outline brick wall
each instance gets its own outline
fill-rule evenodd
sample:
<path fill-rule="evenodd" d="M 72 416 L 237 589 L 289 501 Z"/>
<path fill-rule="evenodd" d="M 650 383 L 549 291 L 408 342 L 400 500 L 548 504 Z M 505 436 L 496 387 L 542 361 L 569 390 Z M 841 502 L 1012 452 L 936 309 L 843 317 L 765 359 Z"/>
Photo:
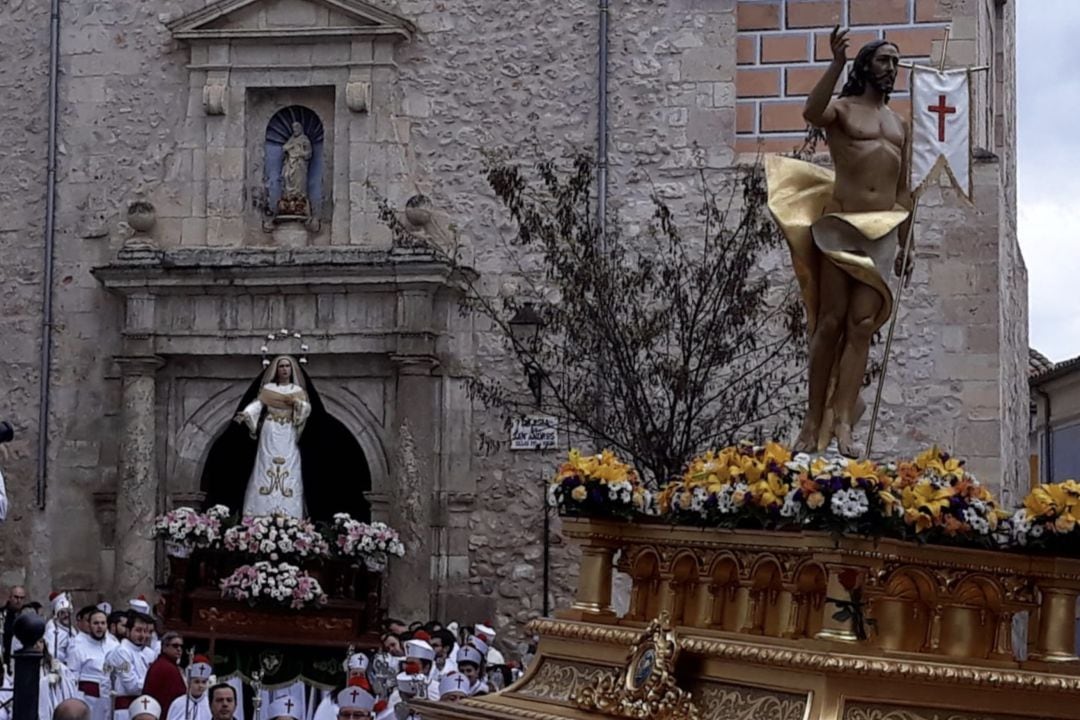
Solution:
<path fill-rule="evenodd" d="M 934 55 L 940 56 L 940 44 L 951 18 L 948 0 L 739 0 L 737 15 L 737 130 L 736 149 L 740 152 L 769 151 L 787 151 L 799 145 L 805 133 L 806 124 L 801 113 L 806 97 L 830 62 L 829 33 L 835 25 L 850 28 L 851 58 L 865 42 L 885 38 L 897 44 L 905 61 L 929 63 Z M 906 116 L 909 110 L 908 101 L 907 70 L 901 70 L 891 102 L 894 108 Z"/>

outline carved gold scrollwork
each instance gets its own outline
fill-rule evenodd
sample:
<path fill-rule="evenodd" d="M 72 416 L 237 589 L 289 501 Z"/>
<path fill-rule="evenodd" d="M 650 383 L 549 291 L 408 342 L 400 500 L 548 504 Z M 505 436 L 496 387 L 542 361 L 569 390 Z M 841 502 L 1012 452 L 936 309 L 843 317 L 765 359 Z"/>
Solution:
<path fill-rule="evenodd" d="M 614 678 L 615 669 L 582 663 L 545 659 L 528 684 L 517 690 L 517 694 L 538 699 L 559 702 L 571 702 L 573 697 L 585 687 L 596 684 L 602 676 Z"/>
<path fill-rule="evenodd" d="M 1016 716 L 1011 716 L 981 712 L 975 713 L 932 708 L 910 707 L 902 707 L 890 705 L 863 703 L 850 703 L 846 706 L 843 716 L 843 720 L 1016 720 Z"/>
<path fill-rule="evenodd" d="M 678 687 L 674 675 L 674 665 L 681 647 L 671 625 L 671 618 L 664 612 L 648 626 L 631 650 L 622 678 L 606 674 L 598 677 L 593 686 L 584 686 L 570 698 L 581 708 L 617 717 L 656 720 L 698 720 L 701 716 L 689 693 Z"/>
<path fill-rule="evenodd" d="M 762 718 L 773 720 L 801 720 L 805 717 L 808 701 L 807 696 L 728 684 L 716 683 L 704 683 L 696 689 L 695 696 L 704 718 L 723 718 L 727 720 L 758 720 Z"/>

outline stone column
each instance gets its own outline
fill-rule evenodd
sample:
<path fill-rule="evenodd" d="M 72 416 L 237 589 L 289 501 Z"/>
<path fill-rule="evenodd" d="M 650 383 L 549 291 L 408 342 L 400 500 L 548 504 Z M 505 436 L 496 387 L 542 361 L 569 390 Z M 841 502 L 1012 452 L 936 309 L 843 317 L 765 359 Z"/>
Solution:
<path fill-rule="evenodd" d="M 421 355 L 400 355 L 393 358 L 397 368 L 397 381 L 395 398 L 398 433 L 391 506 L 396 509 L 397 528 L 406 546 L 406 558 L 392 560 L 387 587 L 388 605 L 397 617 L 412 619 L 431 617 L 436 594 L 433 579 L 433 534 L 434 502 L 439 489 L 438 470 L 440 377 L 432 373 L 439 364 L 434 357 Z"/>
<path fill-rule="evenodd" d="M 116 560 L 114 597 L 122 599 L 152 592 L 154 585 L 155 543 L 151 536 L 153 518 L 157 510 L 158 484 L 155 452 L 156 372 L 163 362 L 156 356 L 116 357 L 122 376 L 122 400 L 120 450 L 116 505 L 115 556 Z"/>

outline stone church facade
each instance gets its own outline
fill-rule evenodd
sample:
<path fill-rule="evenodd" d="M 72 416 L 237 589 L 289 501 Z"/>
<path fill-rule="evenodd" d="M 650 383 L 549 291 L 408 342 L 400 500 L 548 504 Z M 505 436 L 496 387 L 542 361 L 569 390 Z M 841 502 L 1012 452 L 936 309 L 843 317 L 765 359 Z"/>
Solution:
<path fill-rule="evenodd" d="M 655 187 L 676 206 L 693 201 L 697 157 L 713 173 L 767 150 L 797 146 L 802 126 L 792 115 L 820 63 L 820 36 L 837 22 L 854 26 L 856 38 L 885 35 L 927 63 L 941 54 L 939 32 L 951 23 L 948 63 L 990 66 L 977 90 L 975 202 L 970 206 L 945 187 L 930 188 L 919 211 L 917 265 L 884 395 L 881 453 L 912 452 L 935 441 L 952 448 L 1007 496 L 1026 481 L 1026 275 L 1015 239 L 1014 3 L 1001 0 L 573 0 L 509 3 L 499 0 L 120 0 L 107 3 L 60 3 L 54 178 L 49 173 L 49 6 L 42 0 L 17 0 L 7 3 L 0 27 L 0 95 L 11 110 L 0 121 L 6 168 L 0 174 L 3 316 L 0 320 L 0 412 L 19 432 L 4 468 L 13 510 L 0 532 L 0 585 L 26 581 L 35 597 L 61 587 L 87 600 L 150 591 L 162 578 L 162 557 L 148 533 L 150 519 L 163 508 L 200 501 L 206 459 L 255 373 L 267 333 L 283 328 L 303 332 L 311 374 L 329 411 L 357 442 L 365 467 L 343 466 L 340 483 L 364 483 L 372 515 L 401 529 L 411 549 L 388 581 L 394 614 L 490 621 L 511 630 L 542 611 L 543 484 L 558 456 L 481 449 L 481 432 L 500 433 L 499 423 L 468 397 L 465 379 L 472 370 L 520 375 L 484 324 L 461 316 L 451 269 L 423 249 L 395 246 L 378 213 L 377 195 L 399 210 L 418 194 L 431 198 L 433 238 L 453 224 L 461 231 L 471 265 L 493 295 L 517 289 L 500 237 L 509 230 L 482 178 L 481 148 L 595 143 L 598 123 L 598 28 L 607 13 L 609 196 L 612 209 L 631 229 L 649 213 L 649 193 Z M 311 218 L 273 223 L 275 191 L 265 180 L 267 158 L 281 157 L 269 128 L 301 115 L 313 141 Z M 551 595 L 560 603 L 576 566 L 555 535 Z M 46 384 L 41 382 L 43 327 L 53 356 Z M 46 222 L 49 179 L 55 179 L 54 224 Z"/>

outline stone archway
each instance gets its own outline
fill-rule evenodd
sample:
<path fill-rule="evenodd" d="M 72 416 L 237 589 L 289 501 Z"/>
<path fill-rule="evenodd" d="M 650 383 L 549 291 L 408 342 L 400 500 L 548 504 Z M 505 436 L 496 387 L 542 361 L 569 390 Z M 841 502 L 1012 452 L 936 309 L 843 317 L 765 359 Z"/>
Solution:
<path fill-rule="evenodd" d="M 329 522 L 335 513 L 341 512 L 363 521 L 371 520 L 370 502 L 365 498 L 371 487 L 369 464 L 359 443 L 342 422 L 328 412 L 323 416 L 317 430 L 313 426 L 306 429 L 301 442 L 305 480 L 305 504 L 310 518 Z M 231 424 L 219 433 L 207 452 L 200 479 L 200 488 L 205 497 L 206 506 L 223 504 L 238 512 L 243 506 L 244 492 L 249 482 L 256 451 L 256 441 L 248 435 L 247 429 Z M 313 482 L 311 477 L 313 472 L 318 476 Z"/>
<path fill-rule="evenodd" d="M 168 449 L 165 463 L 168 491 L 171 498 L 191 497 L 203 489 L 204 474 L 216 447 L 230 426 L 233 415 L 247 385 L 243 381 L 222 381 L 228 384 L 208 397 L 184 419 L 167 445 Z M 363 458 L 365 470 L 358 479 L 363 495 L 373 495 L 375 519 L 382 519 L 383 511 L 378 500 L 388 493 L 389 469 L 385 447 L 381 434 L 381 424 L 374 413 L 359 396 L 348 388 L 346 382 L 332 378 L 315 378 L 324 405 L 338 430 L 342 444 L 355 444 L 355 451 L 350 451 L 353 458 Z"/>

